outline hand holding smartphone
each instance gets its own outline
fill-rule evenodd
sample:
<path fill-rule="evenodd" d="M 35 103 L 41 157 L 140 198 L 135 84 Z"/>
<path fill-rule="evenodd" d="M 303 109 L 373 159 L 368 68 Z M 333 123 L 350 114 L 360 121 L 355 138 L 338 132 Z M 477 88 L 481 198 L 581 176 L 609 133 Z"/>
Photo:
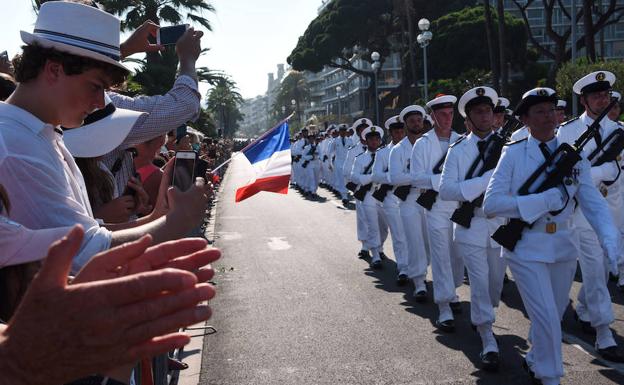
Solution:
<path fill-rule="evenodd" d="M 157 45 L 175 45 L 177 42 L 190 26 L 187 24 L 183 24 L 181 25 L 172 26 L 164 27 L 159 27 L 157 34 Z"/>
<path fill-rule="evenodd" d="M 183 191 L 187 191 L 194 184 L 195 178 L 195 173 L 196 153 L 193 151 L 177 151 L 175 158 L 172 185 Z"/>

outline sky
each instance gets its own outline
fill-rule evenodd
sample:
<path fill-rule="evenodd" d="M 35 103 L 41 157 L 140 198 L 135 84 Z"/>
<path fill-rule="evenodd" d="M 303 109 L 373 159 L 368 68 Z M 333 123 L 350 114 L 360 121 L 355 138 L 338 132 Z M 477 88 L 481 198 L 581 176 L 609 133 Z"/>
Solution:
<path fill-rule="evenodd" d="M 286 59 L 309 24 L 316 16 L 322 0 L 209 0 L 216 9 L 216 13 L 204 15 L 211 21 L 213 32 L 207 32 L 202 39 L 202 47 L 210 48 L 209 52 L 200 58 L 198 65 L 228 73 L 237 84 L 243 97 L 248 98 L 266 93 L 269 72 L 276 72 L 278 63 L 286 63 Z M 0 51 L 7 50 L 10 57 L 19 52 L 21 42 L 19 30 L 32 31 L 36 17 L 32 10 L 30 0 L 0 0 L 0 7 L 5 15 L 0 28 Z M 202 93 L 206 92 L 208 86 L 199 86 Z"/>

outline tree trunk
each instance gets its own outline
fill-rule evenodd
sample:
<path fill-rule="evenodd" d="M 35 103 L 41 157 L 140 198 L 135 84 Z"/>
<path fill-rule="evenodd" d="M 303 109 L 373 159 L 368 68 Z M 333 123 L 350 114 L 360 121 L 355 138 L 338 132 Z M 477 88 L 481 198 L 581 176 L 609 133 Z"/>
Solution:
<path fill-rule="evenodd" d="M 585 45 L 586 51 L 586 55 L 590 62 L 596 62 L 595 40 L 594 35 L 593 21 L 592 14 L 593 16 L 592 8 L 593 0 L 583 0 L 583 13 L 584 35 Z"/>
<path fill-rule="evenodd" d="M 500 73 L 495 55 L 495 51 L 494 47 L 492 27 L 492 21 L 491 10 L 489 0 L 483 0 L 482 2 L 484 7 L 486 34 L 488 50 L 489 57 L 491 70 L 493 75 L 493 83 L 494 89 L 498 92 L 500 92 L 500 87 L 499 83 Z"/>
<path fill-rule="evenodd" d="M 508 91 L 508 78 L 509 76 L 508 71 L 506 54 L 505 50 L 506 42 L 505 19 L 504 7 L 503 0 L 497 0 L 498 31 L 498 39 L 500 67 L 501 76 L 500 89 L 500 93 L 503 95 L 507 95 Z"/>

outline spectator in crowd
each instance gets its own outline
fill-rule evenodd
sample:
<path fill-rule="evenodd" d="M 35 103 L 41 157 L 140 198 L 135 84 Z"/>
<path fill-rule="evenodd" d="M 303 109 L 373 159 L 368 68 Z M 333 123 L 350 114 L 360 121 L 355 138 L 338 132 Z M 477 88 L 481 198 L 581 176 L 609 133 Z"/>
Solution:
<path fill-rule="evenodd" d="M 0 73 L 6 74 L 12 76 L 13 74 L 13 67 L 8 55 L 7 51 L 2 51 L 4 52 L 0 52 Z"/>
<path fill-rule="evenodd" d="M 4 101 L 12 94 L 16 87 L 16 83 L 14 79 L 11 75 L 4 73 L 0 73 L 0 101 Z"/>
<path fill-rule="evenodd" d="M 164 95 L 131 97 L 126 96 L 113 92 L 107 92 L 116 108 L 145 112 L 150 114 L 139 119 L 124 141 L 118 148 L 104 156 L 103 163 L 112 171 L 115 164 L 120 162 L 120 167 L 113 172 L 119 191 L 123 191 L 128 181 L 133 175 L 133 164 L 131 156 L 125 150 L 164 134 L 175 129 L 188 121 L 194 120 L 199 116 L 201 95 L 198 90 L 198 84 L 196 70 L 196 62 L 201 51 L 200 40 L 203 34 L 201 31 L 195 31 L 191 26 L 177 42 L 176 49 L 179 61 L 179 69 L 178 76 L 171 90 Z M 162 48 L 149 43 L 148 37 L 155 36 L 159 26 L 151 22 L 146 22 L 131 35 L 122 45 L 122 56 L 126 57 L 136 53 L 157 50 Z"/>
<path fill-rule="evenodd" d="M 144 188 L 149 198 L 148 203 L 153 207 L 155 206 L 158 196 L 159 189 L 163 175 L 162 166 L 159 167 L 154 164 L 154 161 L 165 141 L 165 135 L 160 135 L 160 136 L 136 146 L 137 155 L 134 158 L 134 166 L 141 179 Z"/>
<path fill-rule="evenodd" d="M 172 189 L 167 192 L 161 207 L 167 210 L 165 216 L 134 227 L 108 225 L 105 229 L 95 220 L 85 191 L 83 177 L 64 144 L 62 134 L 57 127 L 78 127 L 91 110 L 104 108 L 104 90 L 123 81 L 128 71 L 123 65 L 89 46 L 82 45 L 84 39 L 95 40 L 112 47 L 118 44 L 120 23 L 118 19 L 95 8 L 68 2 L 49 2 L 42 5 L 35 27 L 36 32 L 42 29 L 55 33 L 47 34 L 22 32 L 22 38 L 26 44 L 15 68 L 16 79 L 19 84 L 6 103 L 0 103 L 0 117 L 5 118 L 0 124 L 0 176 L 10 198 L 18 202 L 11 213 L 11 218 L 33 229 L 63 227 L 78 223 L 86 227 L 84 241 L 74 261 L 73 271 L 78 271 L 94 254 L 120 244 L 137 239 L 149 232 L 156 243 L 178 238 L 185 235 L 203 219 L 210 188 L 198 180 L 192 188 L 185 192 Z M 185 36 L 199 49 L 200 36 L 190 29 Z M 54 40 L 59 35 L 74 36 L 72 42 Z M 70 17 L 75 23 L 64 23 Z"/>

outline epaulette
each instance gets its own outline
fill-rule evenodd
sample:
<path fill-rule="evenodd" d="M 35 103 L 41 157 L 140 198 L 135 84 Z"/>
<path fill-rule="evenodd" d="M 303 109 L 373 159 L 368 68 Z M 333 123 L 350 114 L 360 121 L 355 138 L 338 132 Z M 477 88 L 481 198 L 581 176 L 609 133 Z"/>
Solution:
<path fill-rule="evenodd" d="M 365 151 L 361 153 L 356 155 L 355 158 L 356 158 L 366 153 L 366 151 Z"/>
<path fill-rule="evenodd" d="M 579 119 L 579 117 L 576 117 L 563 123 L 558 127 L 561 127 L 565 126 Z"/>
<path fill-rule="evenodd" d="M 528 140 L 528 138 L 524 138 L 519 140 L 511 142 L 505 144 L 505 146 L 511 146 Z"/>
<path fill-rule="evenodd" d="M 465 135 L 460 136 L 454 143 L 452 143 L 449 147 L 449 148 L 453 148 L 453 147 L 461 142 L 465 139 L 466 139 L 467 136 Z"/>

